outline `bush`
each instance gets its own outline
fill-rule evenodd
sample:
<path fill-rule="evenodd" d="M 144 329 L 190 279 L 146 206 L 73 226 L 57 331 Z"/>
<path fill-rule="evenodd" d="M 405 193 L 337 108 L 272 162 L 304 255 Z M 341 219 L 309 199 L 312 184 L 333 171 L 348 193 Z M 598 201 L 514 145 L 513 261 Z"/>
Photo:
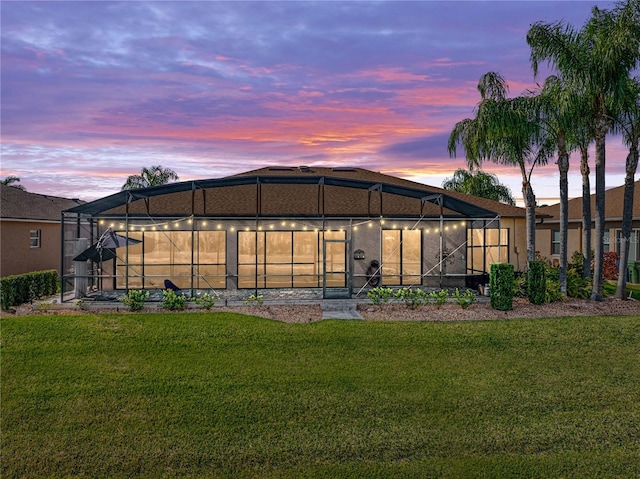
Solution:
<path fill-rule="evenodd" d="M 145 301 L 149 298 L 149 293 L 142 290 L 129 290 L 126 295 L 121 298 L 121 302 L 130 308 L 131 311 L 139 311 L 143 309 Z"/>
<path fill-rule="evenodd" d="M 527 281 L 527 274 L 520 272 L 515 275 L 514 282 L 514 296 L 520 298 L 528 298 L 527 288 L 528 290 Z"/>
<path fill-rule="evenodd" d="M 389 302 L 393 295 L 393 291 L 391 288 L 379 287 L 374 287 L 367 292 L 367 296 L 374 304 L 378 305 Z"/>
<path fill-rule="evenodd" d="M 29 302 L 36 299 L 55 294 L 58 290 L 58 274 L 56 270 L 41 271 L 9 276 L 0 279 L 0 301 L 2 309 L 7 309 L 11 307 Z"/>
<path fill-rule="evenodd" d="M 619 270 L 618 266 L 619 260 L 619 255 L 615 252 L 609 252 L 603 254 L 603 275 L 604 279 L 613 280 L 617 280 L 618 278 Z"/>
<path fill-rule="evenodd" d="M 178 295 L 174 290 L 170 289 L 163 290 L 162 303 L 162 308 L 170 310 L 181 310 L 185 309 L 187 299 L 185 295 L 183 294 Z"/>
<path fill-rule="evenodd" d="M 215 296 L 206 292 L 204 293 L 198 293 L 192 300 L 201 308 L 206 310 L 210 310 L 215 304 L 217 300 Z"/>
<path fill-rule="evenodd" d="M 420 307 L 424 305 L 428 300 L 428 295 L 422 290 L 418 288 L 414 289 L 406 287 L 400 289 L 396 291 L 395 296 L 396 299 L 405 303 L 405 305 L 411 309 L 415 309 Z"/>
<path fill-rule="evenodd" d="M 464 293 L 460 293 L 459 289 L 456 288 L 453 296 L 458 304 L 463 308 L 461 309 L 466 309 L 477 300 L 475 292 L 471 290 L 466 289 Z"/>
<path fill-rule="evenodd" d="M 252 294 L 245 300 L 245 304 L 251 306 L 257 305 L 260 306 L 263 304 L 263 295 L 259 294 Z"/>
<path fill-rule="evenodd" d="M 577 270 L 572 268 L 567 271 L 567 296 L 577 298 L 586 299 L 590 297 L 592 289 L 592 283 L 591 278 L 582 278 L 582 269 Z"/>
<path fill-rule="evenodd" d="M 513 309 L 513 295 L 514 267 L 512 264 L 504 263 L 493 263 L 490 267 L 490 302 L 493 309 L 504 311 Z"/>
<path fill-rule="evenodd" d="M 437 307 L 439 309 L 440 309 L 442 305 L 446 303 L 449 297 L 449 292 L 445 289 L 438 291 L 432 291 L 429 295 L 429 296 L 433 301 Z"/>
<path fill-rule="evenodd" d="M 546 266 L 544 262 L 540 261 L 530 261 L 527 278 L 527 296 L 530 302 L 533 304 L 539 305 L 544 303 L 546 298 L 547 281 L 546 280 Z"/>

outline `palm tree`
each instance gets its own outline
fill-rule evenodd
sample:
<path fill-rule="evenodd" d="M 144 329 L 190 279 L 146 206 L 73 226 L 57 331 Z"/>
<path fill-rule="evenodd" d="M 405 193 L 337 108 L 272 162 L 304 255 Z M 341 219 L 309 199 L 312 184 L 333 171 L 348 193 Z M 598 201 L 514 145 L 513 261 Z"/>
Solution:
<path fill-rule="evenodd" d="M 538 73 L 539 63 L 545 61 L 557 70 L 570 87 L 584 97 L 592 106 L 596 148 L 596 201 L 594 277 L 592 299 L 602 301 L 602 283 L 604 240 L 606 137 L 612 126 L 612 118 L 608 107 L 618 102 L 621 88 L 629 74 L 637 64 L 640 57 L 640 0 L 628 0 L 624 3 L 618 3 L 612 11 L 601 10 L 594 6 L 590 19 L 579 32 L 561 22 L 548 24 L 539 22 L 532 26 L 527 36 L 531 51 L 531 62 L 535 77 Z"/>
<path fill-rule="evenodd" d="M 551 76 L 546 79 L 544 86 L 536 91 L 529 92 L 536 110 L 537 122 L 540 129 L 538 138 L 552 151 L 557 152 L 557 162 L 559 173 L 560 199 L 560 243 L 559 272 L 560 292 L 566 296 L 567 288 L 567 266 L 568 262 L 567 247 L 568 223 L 568 177 L 570 153 L 573 148 L 572 125 L 573 117 L 579 113 L 575 107 L 579 102 L 573 93 L 559 77 Z"/>
<path fill-rule="evenodd" d="M 178 175 L 172 170 L 168 168 L 164 168 L 158 164 L 149 168 L 143 167 L 140 175 L 130 175 L 121 190 L 129 190 L 138 189 L 161 185 L 165 184 L 173 180 L 175 181 L 179 180 Z"/>
<path fill-rule="evenodd" d="M 472 119 L 464 119 L 456 124 L 449 138 L 448 149 L 451 156 L 455 158 L 457 146 L 462 146 L 465 151 L 468 164 L 470 168 L 478 166 L 485 160 L 500 164 L 519 167 L 522 178 L 522 190 L 526 211 L 527 237 L 527 258 L 529 262 L 535 259 L 535 197 L 530 181 L 534 166 L 546 162 L 546 156 L 543 149 L 539 149 L 536 124 L 532 109 L 531 99 L 526 97 L 506 98 L 508 87 L 503 77 L 494 71 L 481 76 L 478 87 L 482 99 L 476 109 L 476 117 Z"/>
<path fill-rule="evenodd" d="M 498 177 L 494 174 L 488 173 L 478 169 L 474 170 L 457 169 L 454 173 L 452 178 L 446 179 L 441 186 L 445 189 L 455 191 L 501 202 L 511 205 L 515 205 L 511 190 L 506 186 L 500 183 Z"/>
<path fill-rule="evenodd" d="M 634 177 L 637 169 L 639 157 L 640 121 L 640 78 L 629 79 L 626 100 L 621 106 L 616 128 L 622 134 L 624 142 L 629 146 L 629 152 L 626 159 L 625 170 L 626 170 L 620 248 L 620 270 L 615 296 L 621 299 L 626 297 L 626 275 L 624 269 L 628 263 L 630 239 L 632 225 L 634 190 Z"/>
<path fill-rule="evenodd" d="M 13 176 L 7 176 L 5 179 L 1 180 L 0 179 L 0 183 L 4 185 L 13 187 L 21 190 L 26 191 L 25 187 L 21 185 L 17 184 L 21 181 L 19 177 Z"/>
<path fill-rule="evenodd" d="M 582 180 L 582 239 L 583 259 L 582 278 L 591 278 L 591 233 L 592 223 L 591 200 L 590 174 L 589 159 L 589 146 L 594 141 L 595 133 L 589 120 L 590 116 L 586 114 L 580 115 L 577 120 L 579 123 L 574 130 L 576 144 L 580 152 L 580 169 Z"/>

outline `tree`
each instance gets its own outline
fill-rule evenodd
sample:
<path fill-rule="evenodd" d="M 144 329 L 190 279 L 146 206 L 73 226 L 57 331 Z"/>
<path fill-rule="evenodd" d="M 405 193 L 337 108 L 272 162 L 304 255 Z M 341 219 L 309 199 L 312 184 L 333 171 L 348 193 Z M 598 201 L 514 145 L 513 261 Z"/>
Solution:
<path fill-rule="evenodd" d="M 149 168 L 143 167 L 139 175 L 130 175 L 121 190 L 131 190 L 144 188 L 166 184 L 173 180 L 174 181 L 180 180 L 178 176 L 172 169 L 164 168 L 158 164 Z"/>
<path fill-rule="evenodd" d="M 591 233 L 592 223 L 591 200 L 590 174 L 589 159 L 589 146 L 594 141 L 595 137 L 593 126 L 589 120 L 592 116 L 585 114 L 576 119 L 578 123 L 574 130 L 576 144 L 580 152 L 580 169 L 582 180 L 582 237 L 583 261 L 582 278 L 591 278 L 591 250 L 592 238 Z"/>
<path fill-rule="evenodd" d="M 622 299 L 626 297 L 626 275 L 624 269 L 628 263 L 630 239 L 632 227 L 634 191 L 635 184 L 634 179 L 638 164 L 639 158 L 640 126 L 640 79 L 636 78 L 629 80 L 624 102 L 620 105 L 620 109 L 616 123 L 616 130 L 622 133 L 623 140 L 629 148 L 625 166 L 626 171 L 624 193 L 620 249 L 620 269 L 615 297 Z"/>
<path fill-rule="evenodd" d="M 1 184 L 19 189 L 25 191 L 26 191 L 25 187 L 21 185 L 17 184 L 21 181 L 19 177 L 13 176 L 8 176 L 4 179 L 0 181 Z"/>
<path fill-rule="evenodd" d="M 506 186 L 500 183 L 496 175 L 479 170 L 473 170 L 457 169 L 454 173 L 452 178 L 446 179 L 441 186 L 445 189 L 455 191 L 501 202 L 511 205 L 515 205 L 511 190 Z"/>
<path fill-rule="evenodd" d="M 572 124 L 574 116 L 580 113 L 579 107 L 580 103 L 579 98 L 568 88 L 561 78 L 555 76 L 551 76 L 546 79 L 544 87 L 530 93 L 536 113 L 539 130 L 538 134 L 539 138 L 551 152 L 557 152 L 557 163 L 559 172 L 560 206 L 560 235 L 559 274 L 560 291 L 565 297 L 567 293 L 567 273 L 568 257 L 567 253 L 568 225 L 568 177 L 570 152 L 573 148 Z"/>
<path fill-rule="evenodd" d="M 612 126 L 611 105 L 619 103 L 621 88 L 640 58 L 640 0 L 628 0 L 624 3 L 618 3 L 612 11 L 601 10 L 594 6 L 590 19 L 579 32 L 569 25 L 559 22 L 550 24 L 539 22 L 533 25 L 527 36 L 531 52 L 531 65 L 537 77 L 539 64 L 545 61 L 559 72 L 562 78 L 592 106 L 592 119 L 596 149 L 596 203 L 594 277 L 592 299 L 602 301 L 602 283 L 604 242 L 606 137 Z"/>
<path fill-rule="evenodd" d="M 527 247 L 527 259 L 532 262 L 535 258 L 535 197 L 530 181 L 534 166 L 547 162 L 546 151 L 539 147 L 537 127 L 530 98 L 518 97 L 510 99 L 506 98 L 508 87 L 503 77 L 494 71 L 481 76 L 478 87 L 482 99 L 476 109 L 476 117 L 472 119 L 464 119 L 456 124 L 449 138 L 448 149 L 451 156 L 456 156 L 457 145 L 464 147 L 469 167 L 481 166 L 482 161 L 487 160 L 500 164 L 519 167 L 522 178 L 522 190 L 526 211 Z"/>

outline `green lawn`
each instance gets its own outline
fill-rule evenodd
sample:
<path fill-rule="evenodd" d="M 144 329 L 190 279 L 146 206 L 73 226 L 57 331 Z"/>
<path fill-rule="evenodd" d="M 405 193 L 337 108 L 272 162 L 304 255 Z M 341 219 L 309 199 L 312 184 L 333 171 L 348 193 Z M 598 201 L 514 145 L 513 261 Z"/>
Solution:
<path fill-rule="evenodd" d="M 1 395 L 2 456 L 0 473 L 3 479 L 15 477 L 212 477 L 371 478 L 486 477 L 529 478 L 640 477 L 640 316 L 446 323 L 388 323 L 353 321 L 326 321 L 309 324 L 288 324 L 223 312 L 183 314 L 128 314 L 22 317 L 1 319 Z"/>
<path fill-rule="evenodd" d="M 633 299 L 640 300 L 640 284 L 634 283 L 626 283 L 626 293 L 627 297 L 631 293 Z M 605 295 L 613 297 L 615 294 L 617 286 L 617 282 L 606 280 L 603 283 L 603 291 Z"/>

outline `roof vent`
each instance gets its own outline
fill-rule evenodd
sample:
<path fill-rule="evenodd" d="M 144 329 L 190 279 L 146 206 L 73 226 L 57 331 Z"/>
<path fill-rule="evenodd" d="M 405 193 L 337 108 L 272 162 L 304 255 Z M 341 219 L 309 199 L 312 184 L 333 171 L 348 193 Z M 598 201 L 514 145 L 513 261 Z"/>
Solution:
<path fill-rule="evenodd" d="M 305 166 L 303 165 L 298 167 L 299 171 L 307 173 L 312 171 L 311 170 L 309 166 Z"/>
<path fill-rule="evenodd" d="M 267 168 L 270 171 L 292 171 L 293 169 L 294 168 L 283 166 L 272 166 Z"/>
<path fill-rule="evenodd" d="M 331 169 L 335 172 L 355 172 L 356 170 L 354 168 L 350 167 L 335 167 Z"/>

